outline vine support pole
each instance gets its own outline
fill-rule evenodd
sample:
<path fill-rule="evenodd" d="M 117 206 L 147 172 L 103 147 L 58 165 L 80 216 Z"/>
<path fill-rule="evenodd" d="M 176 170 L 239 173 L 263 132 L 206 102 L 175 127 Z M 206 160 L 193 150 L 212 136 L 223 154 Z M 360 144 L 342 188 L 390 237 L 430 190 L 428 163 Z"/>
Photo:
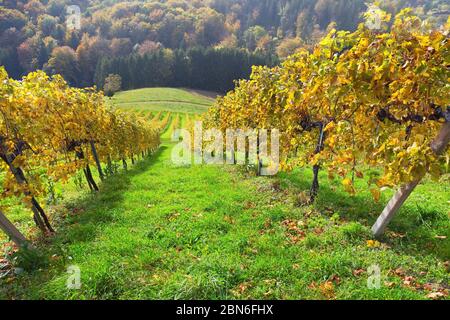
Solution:
<path fill-rule="evenodd" d="M 92 192 L 93 191 L 99 191 L 99 189 L 95 182 L 94 177 L 93 179 L 92 173 L 90 169 L 88 162 L 83 170 L 85 177 Z M 81 151 L 77 151 L 76 154 L 77 158 L 81 160 L 85 159 L 84 153 L 81 149 Z"/>
<path fill-rule="evenodd" d="M 256 165 L 256 174 L 257 176 L 261 176 L 262 165 L 262 161 L 260 155 L 260 130 L 258 129 L 256 133 L 257 135 L 257 140 L 256 157 L 257 162 Z"/>
<path fill-rule="evenodd" d="M 319 191 L 319 178 L 320 164 L 315 164 L 313 167 L 313 178 L 312 185 L 310 191 L 310 203 L 314 203 Z M 325 126 L 326 125 L 321 122 L 320 122 L 315 125 L 319 128 L 319 136 L 314 154 L 318 154 L 322 151 L 324 147 L 325 135 L 324 128 L 325 130 Z"/>
<path fill-rule="evenodd" d="M 91 150 L 95 160 L 99 175 L 100 178 L 103 182 L 104 178 L 104 174 L 102 169 L 100 160 L 98 156 L 97 150 L 95 146 L 95 144 L 93 140 L 90 141 Z"/>
<path fill-rule="evenodd" d="M 0 211 L 0 229 L 3 230 L 10 239 L 19 246 L 21 246 L 27 243 L 27 241 L 24 235 L 11 223 L 3 213 L 4 212 Z"/>
<path fill-rule="evenodd" d="M 372 231 L 375 237 L 380 237 L 384 232 L 387 226 L 392 219 L 403 204 L 423 178 L 423 175 L 415 180 L 401 187 L 395 194 L 391 199 L 373 226 Z M 440 155 L 444 152 L 450 141 L 450 123 L 448 120 L 442 127 L 438 135 L 432 143 L 431 146 L 432 151 L 437 155 Z"/>
<path fill-rule="evenodd" d="M 33 213 L 33 218 L 36 224 L 45 235 L 48 231 L 52 233 L 55 232 L 51 225 L 45 212 L 36 199 L 29 190 L 24 191 L 25 196 L 31 197 L 31 201 L 30 206 Z M 18 184 L 28 186 L 28 182 L 24 174 L 23 170 L 19 167 L 14 166 L 13 163 L 14 159 L 12 155 L 4 154 L 3 152 L 2 158 L 6 163 L 9 167 L 10 171 Z"/>
<path fill-rule="evenodd" d="M 95 192 L 99 191 L 99 189 L 93 177 L 92 172 L 88 163 L 85 168 L 85 172 L 86 178 L 91 185 L 94 192 L 95 190 Z"/>

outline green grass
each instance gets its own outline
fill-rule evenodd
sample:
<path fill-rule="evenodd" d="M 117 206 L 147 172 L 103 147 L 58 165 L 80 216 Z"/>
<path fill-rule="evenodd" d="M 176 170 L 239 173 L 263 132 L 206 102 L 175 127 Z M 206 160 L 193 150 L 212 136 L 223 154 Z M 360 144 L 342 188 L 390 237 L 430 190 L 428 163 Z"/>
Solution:
<path fill-rule="evenodd" d="M 427 183 L 420 188 L 391 226 L 391 233 L 380 248 L 369 248 L 366 243 L 371 238 L 369 228 L 381 206 L 373 203 L 369 195 L 364 192 L 355 198 L 345 194 L 338 185 L 335 192 L 327 191 L 332 185 L 323 182 L 323 190 L 316 206 L 296 207 L 296 195 L 309 180 L 301 171 L 272 178 L 255 177 L 251 172 L 232 167 L 202 166 L 174 168 L 170 160 L 171 144 L 166 142 L 156 155 L 139 163 L 129 172 L 110 177 L 103 185 L 100 193 L 86 195 L 68 203 L 64 212 L 66 218 L 60 221 L 57 234 L 48 245 L 40 244 L 42 255 L 49 258 L 49 265 L 16 277 L 14 281 L 1 286 L 0 295 L 6 298 L 63 299 L 70 298 L 93 299 L 231 299 L 235 298 L 276 299 L 323 299 L 327 298 L 378 299 L 422 299 L 429 293 L 403 284 L 404 277 L 411 276 L 421 285 L 428 283 L 443 285 L 448 284 L 449 276 L 443 263 L 448 257 L 448 241 L 434 238 L 434 234 L 448 235 L 448 217 L 445 213 L 446 206 L 427 196 L 431 187 L 438 200 L 448 194 L 448 187 Z M 367 289 L 367 274 L 354 275 L 355 270 L 366 269 L 373 264 L 378 264 L 383 272 L 382 288 L 378 290 Z M 82 270 L 82 290 L 67 290 L 65 286 L 67 265 L 77 264 Z M 331 293 L 320 285 L 331 279 L 335 279 Z M 406 233 L 402 239 L 392 235 L 392 231 Z M 405 272 L 400 276 L 393 272 L 400 268 Z M 386 287 L 384 283 L 394 283 Z"/>
<path fill-rule="evenodd" d="M 328 181 L 324 172 L 320 175 L 321 189 L 315 205 L 302 205 L 302 196 L 310 187 L 311 169 L 301 169 L 271 177 L 256 177 L 251 170 L 233 166 L 208 166 L 174 167 L 170 160 L 172 144 L 169 140 L 172 122 L 163 135 L 163 145 L 156 154 L 139 162 L 129 170 L 107 178 L 97 195 L 69 188 L 69 197 L 52 211 L 58 233 L 50 239 L 36 241 L 39 256 L 26 257 L 19 253 L 17 267 L 25 267 L 25 272 L 0 279 L 0 299 L 64 299 L 425 299 L 430 292 L 426 288 L 448 289 L 450 277 L 446 261 L 450 260 L 449 176 L 443 177 L 440 182 L 425 181 L 419 186 L 394 220 L 380 246 L 371 248 L 366 241 L 371 240 L 370 227 L 393 192 L 383 191 L 381 202 L 375 204 L 362 179 L 357 185 L 361 191 L 355 197 L 345 193 L 339 182 Z M 68 277 L 67 268 L 70 264 L 80 266 L 82 285 L 81 290 L 68 290 L 65 284 Z M 368 268 L 376 264 L 381 268 L 381 289 L 367 288 Z M 29 213 L 19 208 L 7 213 L 15 219 L 30 222 Z M 171 122 L 179 113 L 183 125 L 187 111 L 172 114 Z"/>
<path fill-rule="evenodd" d="M 188 113 L 203 113 L 209 108 L 214 100 L 210 98 L 188 90 L 169 88 L 147 88 L 145 89 L 141 89 L 119 92 L 111 100 L 112 104 L 122 109 L 135 110 L 166 111 Z"/>

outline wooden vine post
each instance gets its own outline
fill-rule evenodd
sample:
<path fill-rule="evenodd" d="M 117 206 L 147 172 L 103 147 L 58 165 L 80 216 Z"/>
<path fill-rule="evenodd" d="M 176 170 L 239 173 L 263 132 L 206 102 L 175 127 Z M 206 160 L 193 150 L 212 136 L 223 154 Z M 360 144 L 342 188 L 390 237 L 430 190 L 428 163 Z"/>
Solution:
<path fill-rule="evenodd" d="M 99 191 L 99 189 L 92 175 L 89 164 L 86 164 L 85 168 L 83 168 L 83 171 L 86 179 L 91 190 L 92 191 Z M 84 152 L 81 150 L 77 150 L 76 153 L 77 158 L 81 160 L 85 159 Z"/>
<path fill-rule="evenodd" d="M 7 218 L 3 213 L 4 212 L 0 211 L 0 229 L 3 230 L 10 239 L 19 246 L 21 246 L 27 243 L 26 239 L 22 234 Z"/>
<path fill-rule="evenodd" d="M 310 191 L 310 203 L 314 203 L 319 191 L 319 177 L 320 164 L 316 163 L 313 167 L 313 178 L 312 185 Z M 315 124 L 314 125 L 319 128 L 319 135 L 318 140 L 314 154 L 318 154 L 322 151 L 324 147 L 325 135 L 325 127 L 324 123 L 320 122 L 319 122 Z"/>
<path fill-rule="evenodd" d="M 14 161 L 18 155 L 22 155 L 23 151 L 27 144 L 22 141 L 16 144 L 14 152 L 8 152 L 8 150 L 4 143 L 4 139 L 0 137 L 0 157 L 8 166 L 17 183 L 23 186 L 28 187 L 28 182 L 22 169 L 14 165 Z M 23 193 L 32 199 L 30 205 L 33 212 L 33 218 L 36 224 L 41 230 L 43 233 L 50 232 L 55 232 L 51 225 L 45 212 L 36 199 L 32 193 L 28 189 Z"/>
<path fill-rule="evenodd" d="M 100 160 L 96 149 L 95 144 L 93 140 L 90 140 L 90 144 L 92 153 L 98 170 L 99 176 L 102 181 L 104 180 L 104 174 L 102 169 Z"/>
<path fill-rule="evenodd" d="M 422 175 L 412 182 L 401 187 L 395 194 L 391 199 L 373 226 L 372 231 L 375 237 L 380 237 L 384 232 L 387 226 L 397 212 L 419 183 L 423 177 Z M 450 121 L 446 121 L 442 127 L 438 135 L 431 145 L 431 149 L 436 155 L 440 155 L 444 152 L 450 141 Z"/>

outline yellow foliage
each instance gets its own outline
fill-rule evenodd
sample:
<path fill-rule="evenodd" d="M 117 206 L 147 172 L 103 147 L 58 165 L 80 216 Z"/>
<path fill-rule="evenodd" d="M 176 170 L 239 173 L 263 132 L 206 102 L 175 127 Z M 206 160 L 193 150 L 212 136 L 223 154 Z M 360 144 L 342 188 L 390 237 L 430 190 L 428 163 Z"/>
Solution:
<path fill-rule="evenodd" d="M 281 133 L 280 141 L 282 169 L 291 169 L 295 165 L 307 163 L 318 164 L 328 169 L 330 176 L 335 176 L 333 172 L 342 177 L 344 188 L 351 193 L 356 192 L 353 183 L 345 178 L 349 172 L 356 172 L 357 178 L 362 178 L 355 169 L 358 164 L 382 167 L 385 173 L 379 178 L 370 180 L 370 190 L 376 202 L 381 197 L 378 188 L 386 186 L 396 186 L 413 180 L 427 171 L 438 178 L 447 158 L 434 156 L 430 146 L 441 126 L 443 120 L 436 120 L 436 112 L 447 108 L 450 104 L 449 78 L 450 44 L 446 31 L 436 30 L 429 32 L 421 28 L 421 21 L 408 10 L 403 10 L 396 17 L 391 29 L 382 33 L 372 31 L 363 25 L 353 33 L 331 31 L 315 49 L 312 53 L 301 51 L 289 57 L 279 67 L 255 67 L 250 79 L 239 81 L 236 89 L 217 101 L 216 106 L 210 109 L 204 119 L 207 126 L 221 128 L 224 132 L 228 128 L 278 128 Z M 310 156 L 318 144 L 319 130 L 312 123 L 326 123 L 324 149 L 318 155 Z M 391 15 L 381 12 L 382 22 L 391 21 Z"/>
<path fill-rule="evenodd" d="M 87 164 L 94 164 L 90 146 L 91 140 L 95 144 L 100 161 L 105 163 L 109 160 L 120 160 L 143 151 L 154 150 L 160 145 L 159 131 L 144 120 L 136 116 L 109 109 L 105 104 L 103 94 L 92 88 L 82 89 L 72 88 L 59 76 L 49 77 L 43 71 L 32 72 L 19 81 L 9 78 L 4 68 L 0 66 L 0 108 L 2 115 L 0 122 L 1 152 L 10 159 L 14 159 L 10 165 L 23 170 L 28 182 L 19 184 L 9 175 L 3 181 L 3 196 L 27 194 L 23 201 L 29 202 L 32 196 L 38 196 L 45 193 L 44 180 L 49 178 L 53 181 L 66 181 L 71 176 Z M 46 175 L 37 174 L 45 168 Z M 82 159 L 76 153 L 83 153 Z"/>

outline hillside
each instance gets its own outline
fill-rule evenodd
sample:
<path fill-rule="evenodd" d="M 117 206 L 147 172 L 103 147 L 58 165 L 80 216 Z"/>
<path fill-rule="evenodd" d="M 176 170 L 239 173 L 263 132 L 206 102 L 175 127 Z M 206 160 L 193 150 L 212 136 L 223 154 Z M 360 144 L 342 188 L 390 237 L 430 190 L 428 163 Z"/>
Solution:
<path fill-rule="evenodd" d="M 119 92 L 109 101 L 115 106 L 125 110 L 136 110 L 144 112 L 163 111 L 168 111 L 176 113 L 191 113 L 196 114 L 205 112 L 211 105 L 214 101 L 214 99 L 196 92 L 182 89 L 170 88 L 144 88 L 146 89 L 141 89 Z M 210 92 L 209 96 L 214 96 L 214 94 Z"/>

